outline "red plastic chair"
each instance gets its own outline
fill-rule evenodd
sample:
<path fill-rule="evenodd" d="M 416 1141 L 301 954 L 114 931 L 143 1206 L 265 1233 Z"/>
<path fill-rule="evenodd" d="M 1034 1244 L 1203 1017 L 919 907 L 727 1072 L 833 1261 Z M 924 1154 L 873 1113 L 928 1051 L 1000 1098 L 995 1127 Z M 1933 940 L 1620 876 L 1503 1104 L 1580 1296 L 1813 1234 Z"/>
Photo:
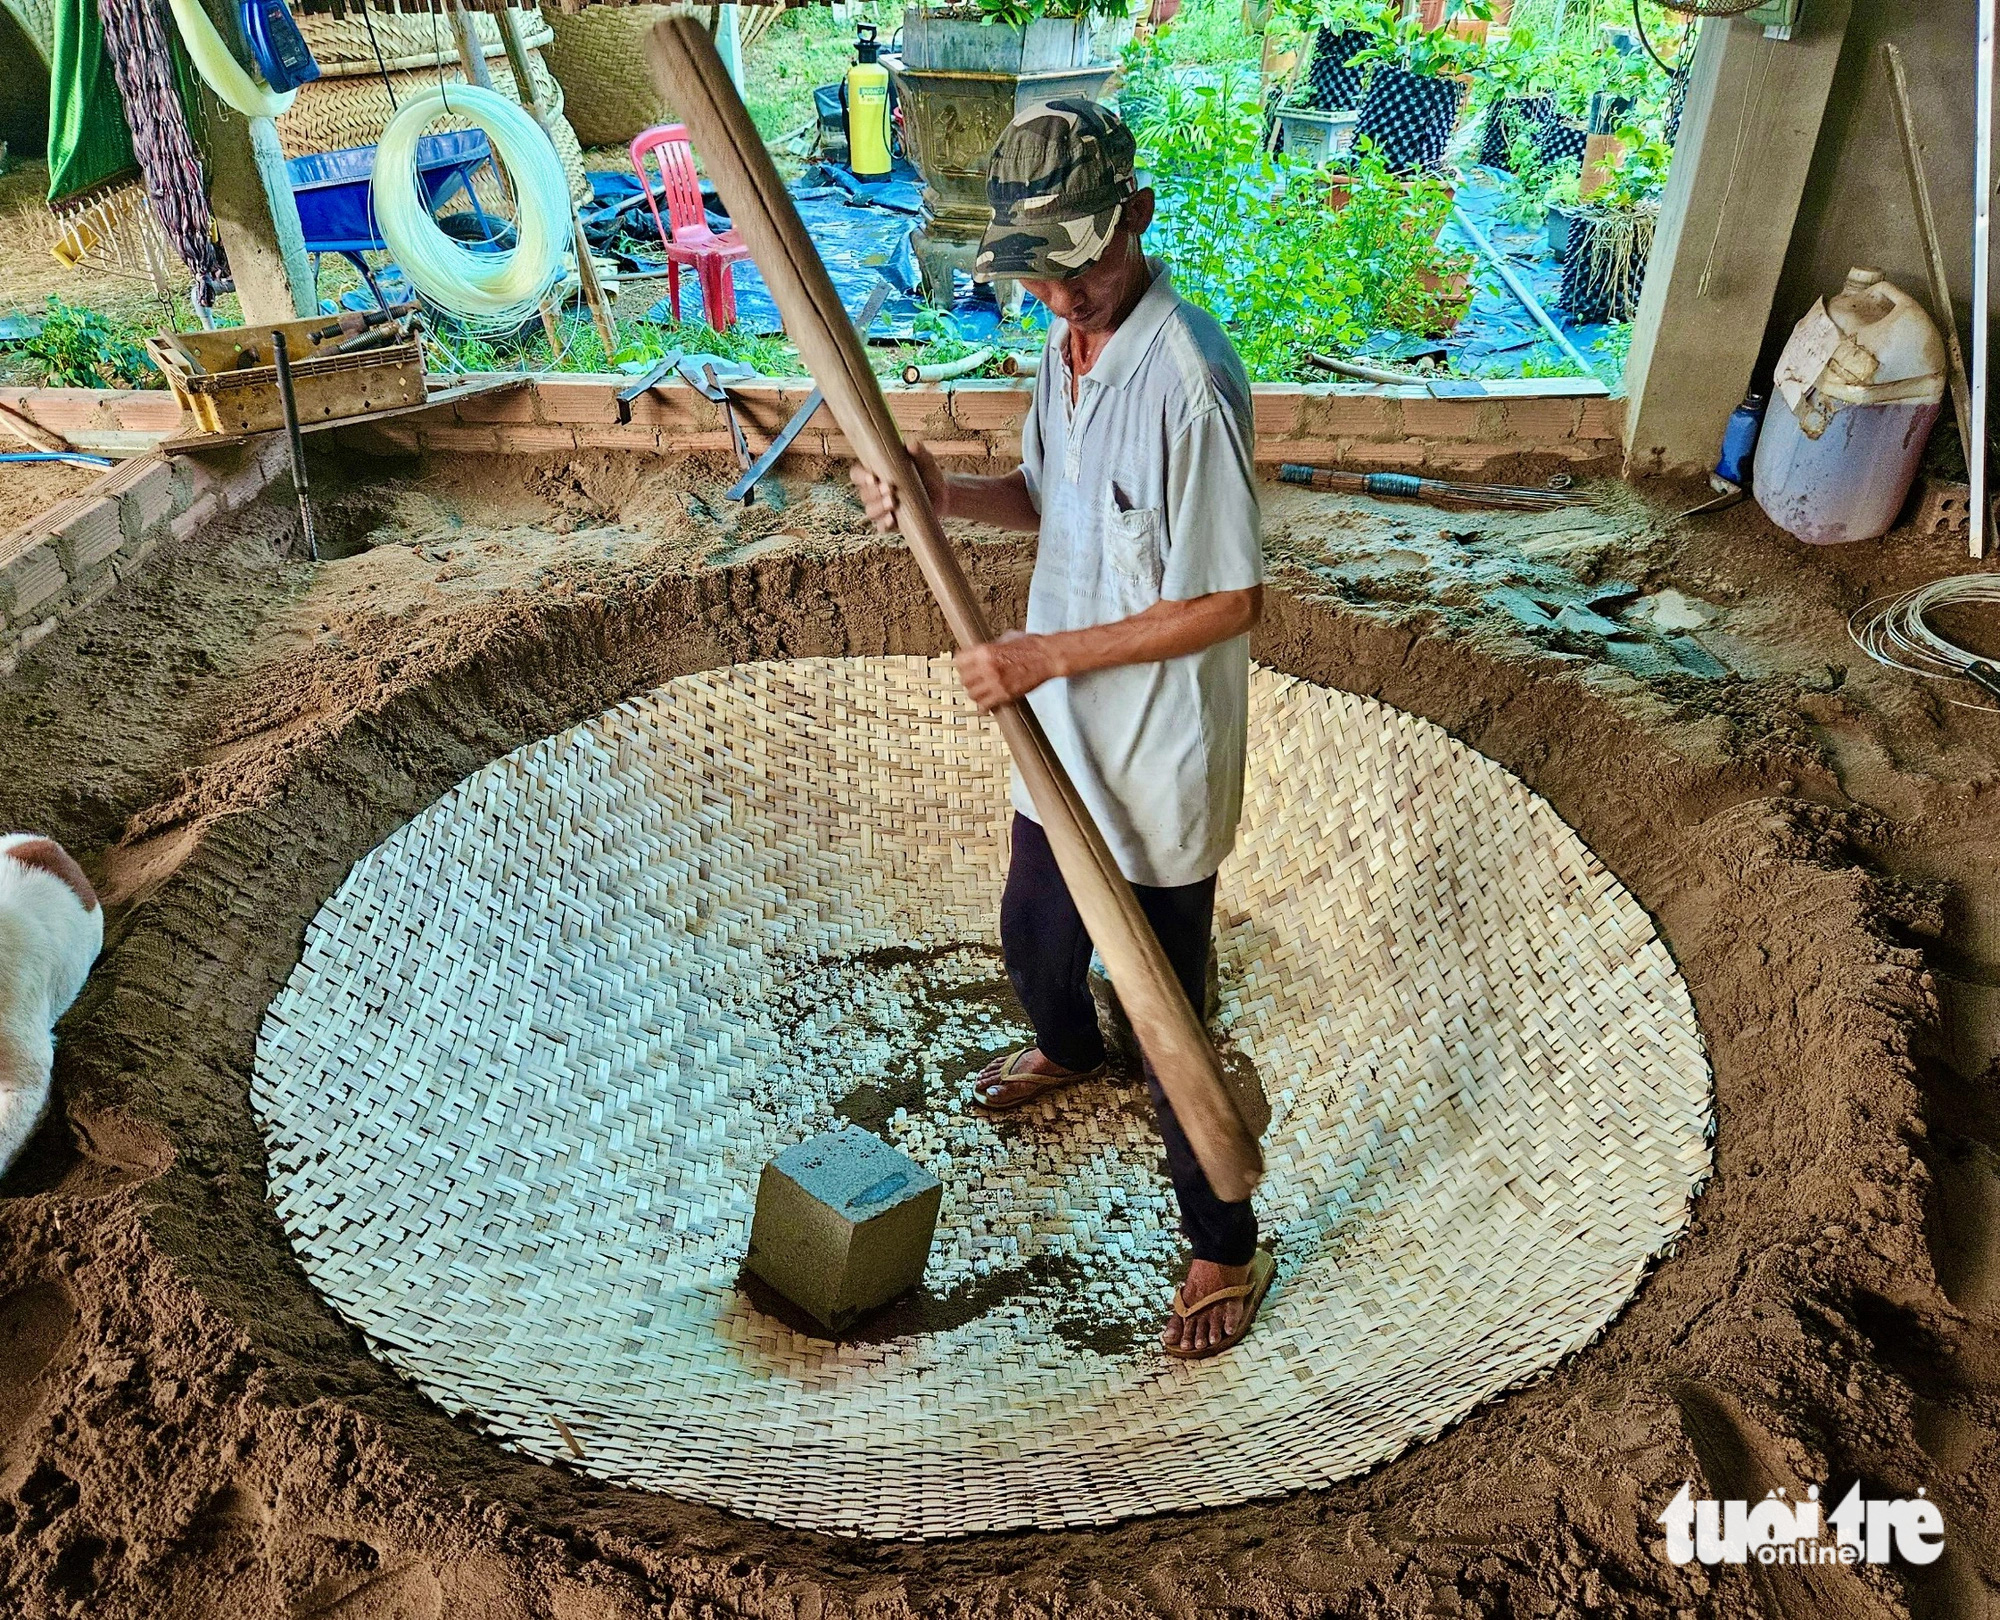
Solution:
<path fill-rule="evenodd" d="M 732 264 L 748 256 L 748 249 L 734 230 L 716 234 L 708 225 L 690 142 L 685 126 L 676 123 L 653 127 L 640 133 L 630 144 L 631 159 L 670 264 L 670 305 L 675 321 L 681 320 L 679 267 L 687 264 L 695 269 L 708 325 L 718 331 L 729 329 L 736 319 Z M 668 210 L 668 221 L 663 223 L 645 161 L 650 154 L 659 168 Z"/>

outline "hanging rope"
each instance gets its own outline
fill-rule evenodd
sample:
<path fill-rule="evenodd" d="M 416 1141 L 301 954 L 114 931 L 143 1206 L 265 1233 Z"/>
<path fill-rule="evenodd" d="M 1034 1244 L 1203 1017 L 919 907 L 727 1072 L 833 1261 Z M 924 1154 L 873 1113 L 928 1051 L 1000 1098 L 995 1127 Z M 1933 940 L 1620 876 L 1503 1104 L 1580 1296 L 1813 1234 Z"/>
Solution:
<path fill-rule="evenodd" d="M 203 167 L 178 93 L 166 31 L 153 0 L 99 0 L 104 36 L 132 139 L 133 148 L 156 219 L 195 279 L 195 303 L 208 306 L 231 278 L 228 263 L 214 230 Z"/>

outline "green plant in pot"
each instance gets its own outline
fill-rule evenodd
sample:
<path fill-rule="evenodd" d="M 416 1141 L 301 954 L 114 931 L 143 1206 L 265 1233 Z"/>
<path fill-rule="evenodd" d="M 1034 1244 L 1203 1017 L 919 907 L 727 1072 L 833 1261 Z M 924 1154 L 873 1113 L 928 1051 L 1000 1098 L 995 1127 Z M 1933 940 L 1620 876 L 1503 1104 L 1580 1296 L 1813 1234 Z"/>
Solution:
<path fill-rule="evenodd" d="M 1655 132 L 1627 125 L 1616 132 L 1620 150 L 1601 188 L 1578 204 L 1572 215 L 1561 289 L 1556 302 L 1580 322 L 1629 320 L 1636 310 L 1657 222 L 1659 203 L 1672 153 Z"/>
<path fill-rule="evenodd" d="M 1396 0 L 1388 0 L 1369 9 L 1375 41 L 1359 57 L 1372 66 L 1355 136 L 1369 140 L 1388 167 L 1401 174 L 1440 166 L 1473 72 L 1485 57 L 1484 42 L 1463 38 L 1441 27 L 1425 28 L 1415 15 L 1404 16 Z M 1477 18 L 1490 17 L 1490 0 L 1468 0 L 1464 14 Z"/>
<path fill-rule="evenodd" d="M 1557 103 L 1541 84 L 1550 50 L 1532 25 L 1524 23 L 1513 29 L 1504 43 L 1488 48 L 1480 70 L 1479 83 L 1488 96 L 1477 162 L 1502 171 L 1512 169 L 1515 146 L 1523 136 L 1535 133 L 1558 117 Z"/>
<path fill-rule="evenodd" d="M 1289 104 L 1323 112 L 1357 110 L 1364 96 L 1370 65 L 1362 54 L 1376 43 L 1376 0 L 1294 0 L 1291 4 L 1274 8 L 1274 20 L 1290 32 L 1304 37 L 1309 50 L 1305 68 L 1288 98 Z"/>

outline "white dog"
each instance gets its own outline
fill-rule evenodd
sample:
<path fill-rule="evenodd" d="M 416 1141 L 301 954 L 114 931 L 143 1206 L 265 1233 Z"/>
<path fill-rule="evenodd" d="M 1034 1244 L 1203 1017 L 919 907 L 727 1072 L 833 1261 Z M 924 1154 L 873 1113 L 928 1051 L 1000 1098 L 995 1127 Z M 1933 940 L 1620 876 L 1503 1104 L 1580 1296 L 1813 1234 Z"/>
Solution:
<path fill-rule="evenodd" d="M 70 855 L 55 841 L 29 834 L 0 835 L 0 1174 L 4 1174 L 38 1125 L 50 1095 L 54 1024 L 79 994 L 103 943 L 103 916 L 94 889 Z"/>

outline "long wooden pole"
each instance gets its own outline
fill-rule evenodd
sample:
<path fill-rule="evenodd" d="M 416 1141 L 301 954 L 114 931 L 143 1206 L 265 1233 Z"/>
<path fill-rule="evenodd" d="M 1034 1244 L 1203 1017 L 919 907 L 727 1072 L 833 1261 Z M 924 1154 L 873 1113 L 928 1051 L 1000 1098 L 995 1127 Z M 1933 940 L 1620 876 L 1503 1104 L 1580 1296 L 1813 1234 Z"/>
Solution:
<path fill-rule="evenodd" d="M 1888 73 L 1908 179 L 1925 254 L 1926 271 L 1936 315 L 1946 343 L 1950 389 L 1962 445 L 1969 459 L 1971 448 L 1971 391 L 1949 289 L 1947 269 L 1918 139 L 1906 76 L 1899 50 L 1893 42 L 1884 41 L 1881 48 Z"/>
<path fill-rule="evenodd" d="M 685 15 L 661 21 L 650 35 L 649 52 L 656 84 L 691 134 L 799 349 L 858 460 L 897 489 L 900 526 L 955 639 L 962 646 L 988 642 L 991 633 L 900 436 L 863 347 L 752 122 L 702 24 Z M 994 712 L 1089 934 L 1102 955 L 1143 1048 L 1216 1195 L 1231 1202 L 1248 1196 L 1262 1173 L 1261 1153 L 1224 1088 L 1215 1052 L 1122 873 L 1029 706 L 1017 702 Z"/>
<path fill-rule="evenodd" d="M 553 115 L 538 94 L 516 8 L 504 4 L 496 14 L 504 51 L 519 93 L 519 100 L 554 143 Z M 580 287 L 599 336 L 609 366 L 618 347 L 611 310 L 596 269 L 590 245 L 573 199 L 571 203 L 572 234 Z"/>

